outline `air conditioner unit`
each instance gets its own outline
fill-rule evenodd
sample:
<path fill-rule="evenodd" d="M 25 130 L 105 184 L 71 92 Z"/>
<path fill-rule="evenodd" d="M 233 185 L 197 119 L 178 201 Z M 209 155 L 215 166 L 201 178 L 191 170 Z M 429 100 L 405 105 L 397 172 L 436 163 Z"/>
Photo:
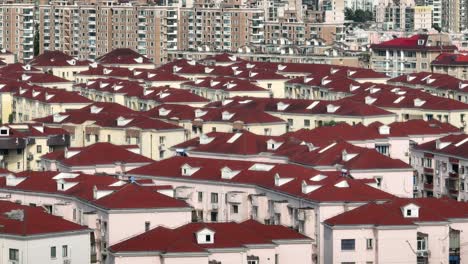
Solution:
<path fill-rule="evenodd" d="M 19 264 L 19 261 L 13 260 L 11 260 L 7 263 L 12 264 Z"/>
<path fill-rule="evenodd" d="M 33 154 L 29 153 L 27 156 L 27 160 L 31 161 L 31 159 L 32 161 L 34 157 Z"/>
<path fill-rule="evenodd" d="M 427 257 L 429 255 L 428 251 L 418 251 L 417 254 L 418 257 Z"/>
<path fill-rule="evenodd" d="M 159 146 L 159 150 L 163 150 L 165 147 L 165 145 L 164 144 L 160 144 Z"/>
<path fill-rule="evenodd" d="M 212 203 L 211 206 L 212 210 L 216 210 L 220 208 L 219 207 L 218 204 L 214 203 Z"/>
<path fill-rule="evenodd" d="M 69 259 L 64 259 L 63 262 L 63 264 L 71 264 L 71 260 Z"/>

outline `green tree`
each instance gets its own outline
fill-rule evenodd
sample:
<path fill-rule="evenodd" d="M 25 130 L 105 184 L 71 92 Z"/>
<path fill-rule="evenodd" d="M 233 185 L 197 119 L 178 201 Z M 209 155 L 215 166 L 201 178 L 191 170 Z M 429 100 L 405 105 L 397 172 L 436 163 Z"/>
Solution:
<path fill-rule="evenodd" d="M 345 14 L 345 18 L 346 20 L 350 20 L 354 21 L 354 12 L 353 10 L 349 8 L 345 8 L 344 12 Z"/>
<path fill-rule="evenodd" d="M 40 46 L 39 42 L 40 42 L 39 24 L 36 24 L 35 27 L 34 38 L 33 45 L 33 49 L 34 55 L 35 57 L 39 55 L 40 50 Z"/>

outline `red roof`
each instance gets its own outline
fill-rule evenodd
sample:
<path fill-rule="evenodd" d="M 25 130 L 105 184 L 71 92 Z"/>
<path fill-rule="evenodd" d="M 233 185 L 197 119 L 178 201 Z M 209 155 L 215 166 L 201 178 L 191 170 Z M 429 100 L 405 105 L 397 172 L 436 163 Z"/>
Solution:
<path fill-rule="evenodd" d="M 207 107 L 220 107 L 222 106 L 227 109 L 246 109 L 259 111 L 262 110 L 267 112 L 276 113 L 280 112 L 302 114 L 326 114 L 338 116 L 384 116 L 395 115 L 395 114 L 372 105 L 368 105 L 364 103 L 354 101 L 346 98 L 334 101 L 316 100 L 294 99 L 264 98 L 246 97 L 235 97 L 224 100 L 224 102 L 215 102 L 207 105 Z M 282 104 L 283 108 L 278 107 Z"/>
<path fill-rule="evenodd" d="M 448 156 L 460 157 L 463 158 L 468 159 L 468 135 L 464 134 L 458 135 L 449 135 L 445 137 L 439 139 L 424 143 L 414 147 L 414 149 L 420 151 L 440 154 Z"/>
<path fill-rule="evenodd" d="M 20 236 L 45 235 L 46 234 L 62 233 L 82 231 L 92 232 L 87 227 L 76 224 L 63 219 L 63 218 L 46 213 L 42 207 L 33 207 L 25 206 L 15 203 L 4 201 L 0 201 L 0 225 L 2 226 L 0 233 L 9 235 Z M 10 217 L 6 214 L 15 210 L 21 210 L 23 215 L 22 220 L 19 218 Z"/>
<path fill-rule="evenodd" d="M 332 226 L 355 225 L 393 226 L 404 225 L 412 225 L 423 222 L 442 222 L 447 221 L 451 218 L 468 218 L 468 208 L 465 203 L 460 202 L 450 199 L 421 198 L 415 199 L 397 199 L 383 203 L 370 203 L 326 220 L 325 223 Z M 409 204 L 413 204 L 419 207 L 419 217 L 406 217 L 403 215 L 402 208 Z"/>
<path fill-rule="evenodd" d="M 60 51 L 46 51 L 35 58 L 29 63 L 32 65 L 38 67 L 80 67 L 78 66 L 85 67 L 90 65 L 91 61 L 82 61 L 75 59 L 75 58 Z"/>
<path fill-rule="evenodd" d="M 358 202 L 391 198 L 392 195 L 372 187 L 362 182 L 343 177 L 337 172 L 322 172 L 312 169 L 290 164 L 271 164 L 270 170 L 257 170 L 254 162 L 230 160 L 194 158 L 182 157 L 173 157 L 138 168 L 128 172 L 129 175 L 163 177 L 166 178 L 179 178 L 183 177 L 185 180 L 223 182 L 247 184 L 273 190 L 319 202 L 326 202 L 353 201 Z M 238 172 L 232 179 L 222 178 L 221 169 L 226 167 Z M 199 169 L 190 176 L 182 176 L 182 165 L 188 165 Z M 319 188 L 309 193 L 302 193 L 302 184 L 304 181 L 311 185 L 317 185 Z M 290 181 L 282 185 L 277 185 L 275 179 L 275 175 L 279 175 L 283 178 L 290 178 Z M 328 176 L 318 181 L 310 180 L 310 179 L 320 174 Z M 348 186 L 343 189 L 339 183 Z"/>
<path fill-rule="evenodd" d="M 48 193 L 78 198 L 87 202 L 105 209 L 132 209 L 145 208 L 149 209 L 154 208 L 188 208 L 188 205 L 184 202 L 159 193 L 158 190 L 167 189 L 169 186 L 157 186 L 153 184 L 148 184 L 142 185 L 123 182 L 112 176 L 101 175 L 97 176 L 78 173 L 64 173 L 48 171 L 40 172 L 25 172 L 17 173 L 16 176 L 24 179 L 14 186 L 6 184 L 5 177 L 3 177 L 0 186 L 5 189 L 18 190 L 37 193 Z M 96 197 L 95 192 L 101 190 L 110 191 L 103 196 Z M 58 182 L 72 185 L 63 190 L 58 188 Z"/>
<path fill-rule="evenodd" d="M 57 155 L 57 153 L 52 152 L 42 156 L 43 159 L 50 159 L 60 157 L 57 161 L 67 166 L 92 166 L 113 164 L 120 163 L 126 164 L 130 163 L 148 163 L 154 161 L 150 159 L 128 150 L 121 146 L 114 145 L 110 143 L 103 142 L 101 143 L 96 143 L 87 147 L 80 148 L 75 150 L 76 152 L 78 149 L 78 153 L 68 158 L 67 158 L 65 153 L 61 156 Z M 63 153 L 65 151 L 58 151 L 59 153 Z M 102 153 L 106 153 L 106 155 L 102 155 Z"/>
<path fill-rule="evenodd" d="M 452 53 L 441 53 L 435 60 L 430 63 L 433 65 L 446 65 L 451 66 L 464 65 L 468 65 L 468 54 L 464 53 L 456 53 L 458 54 Z"/>
<path fill-rule="evenodd" d="M 441 46 L 437 45 L 432 45 L 428 43 L 428 35 L 415 35 L 408 38 L 396 38 L 379 44 L 375 44 L 371 45 L 371 49 L 386 49 L 409 50 L 430 50 L 444 52 L 444 51 L 448 52 L 457 50 L 457 47 L 453 45 L 445 45 Z"/>
<path fill-rule="evenodd" d="M 190 223 L 175 229 L 169 229 L 162 227 L 158 227 L 142 234 L 111 246 L 110 250 L 113 252 L 147 252 L 156 251 L 162 253 L 181 252 L 205 252 L 209 249 L 234 248 L 243 248 L 249 245 L 256 245 L 275 244 L 274 240 L 281 240 L 283 244 L 290 240 L 292 244 L 298 241 L 304 243 L 312 243 L 312 240 L 287 227 L 276 225 L 265 225 L 250 220 L 245 222 L 239 223 L 230 222 L 224 223 Z M 213 243 L 198 244 L 196 238 L 196 233 L 204 229 L 208 229 L 215 233 Z"/>
<path fill-rule="evenodd" d="M 101 64 L 113 64 L 111 65 L 127 64 L 131 65 L 138 64 L 153 64 L 151 60 L 135 51 L 131 49 L 127 48 L 117 48 L 106 54 L 96 59 L 97 62 Z"/>

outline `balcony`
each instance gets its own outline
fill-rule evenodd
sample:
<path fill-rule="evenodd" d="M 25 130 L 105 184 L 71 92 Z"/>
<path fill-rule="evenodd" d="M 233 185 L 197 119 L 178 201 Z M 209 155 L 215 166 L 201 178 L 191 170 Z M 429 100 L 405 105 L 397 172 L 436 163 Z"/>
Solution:
<path fill-rule="evenodd" d="M 69 146 L 70 144 L 70 136 L 68 135 L 53 135 L 55 136 L 50 136 L 47 141 L 47 145 L 52 147 L 59 146 Z"/>
<path fill-rule="evenodd" d="M 4 138 L 0 138 L 0 149 L 24 149 L 26 146 L 26 140 L 23 138 L 15 138 L 8 137 Z M 34 139 L 32 140 L 33 142 L 34 140 Z M 29 141 L 30 143 L 31 141 L 31 140 Z"/>
<path fill-rule="evenodd" d="M 459 179 L 459 174 L 455 172 L 449 172 L 449 177 L 455 179 Z"/>

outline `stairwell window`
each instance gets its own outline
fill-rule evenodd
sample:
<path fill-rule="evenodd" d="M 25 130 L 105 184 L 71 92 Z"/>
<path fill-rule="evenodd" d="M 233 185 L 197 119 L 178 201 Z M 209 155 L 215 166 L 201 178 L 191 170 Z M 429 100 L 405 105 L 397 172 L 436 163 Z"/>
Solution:
<path fill-rule="evenodd" d="M 366 249 L 370 250 L 373 249 L 373 239 L 366 239 Z"/>
<path fill-rule="evenodd" d="M 19 250 L 17 249 L 10 248 L 9 251 L 9 260 L 12 261 L 19 261 Z"/>
<path fill-rule="evenodd" d="M 50 257 L 51 259 L 55 259 L 56 257 L 56 247 L 54 246 L 50 248 Z"/>
<path fill-rule="evenodd" d="M 63 258 L 67 258 L 68 256 L 68 247 L 67 245 L 63 245 L 62 248 L 62 256 Z"/>

